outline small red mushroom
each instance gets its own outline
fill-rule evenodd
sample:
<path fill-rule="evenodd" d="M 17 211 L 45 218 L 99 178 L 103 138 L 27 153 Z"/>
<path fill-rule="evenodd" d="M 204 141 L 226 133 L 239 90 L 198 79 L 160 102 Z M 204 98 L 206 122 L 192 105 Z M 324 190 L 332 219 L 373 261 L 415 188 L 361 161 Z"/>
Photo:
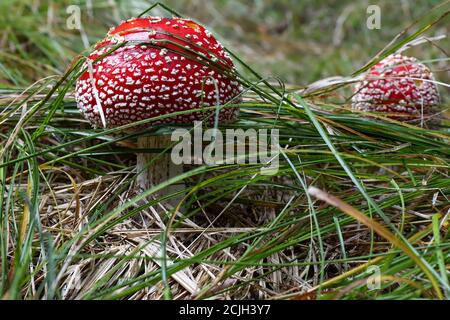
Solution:
<path fill-rule="evenodd" d="M 431 71 L 427 66 L 419 62 L 416 58 L 408 57 L 399 54 L 395 54 L 386 58 L 369 69 L 362 81 L 355 86 L 355 93 L 352 99 L 352 104 L 355 109 L 367 112 L 378 112 L 390 118 L 398 120 L 411 121 L 438 120 L 440 116 L 439 111 L 436 107 L 440 104 L 440 99 L 437 86 Z"/>
<path fill-rule="evenodd" d="M 192 20 L 179 18 L 146 17 L 131 19 L 110 30 L 106 37 L 95 46 L 95 50 L 89 56 L 86 65 L 89 69 L 81 75 L 76 84 L 76 98 L 77 104 L 85 118 L 91 122 L 93 126 L 111 128 L 175 112 L 216 105 L 217 103 L 224 104 L 234 98 L 236 103 L 242 101 L 238 97 L 242 89 L 234 74 L 233 62 L 221 43 L 206 29 Z M 181 167 L 175 169 L 168 156 L 159 158 L 153 167 L 143 171 L 139 178 L 141 187 L 146 188 L 170 178 L 180 173 Z M 207 116 L 213 114 L 214 110 L 208 112 L 198 111 L 184 115 L 178 115 L 152 122 L 148 125 L 163 124 L 189 124 L 196 120 L 203 120 Z M 156 148 L 165 147 L 170 140 L 166 137 L 150 137 L 138 137 L 138 147 L 143 148 Z M 234 120 L 238 113 L 238 108 L 221 108 L 218 121 L 225 122 Z M 152 156 L 144 153 L 138 153 L 138 171 L 152 160 Z M 110 52 L 117 45 L 117 50 Z"/>

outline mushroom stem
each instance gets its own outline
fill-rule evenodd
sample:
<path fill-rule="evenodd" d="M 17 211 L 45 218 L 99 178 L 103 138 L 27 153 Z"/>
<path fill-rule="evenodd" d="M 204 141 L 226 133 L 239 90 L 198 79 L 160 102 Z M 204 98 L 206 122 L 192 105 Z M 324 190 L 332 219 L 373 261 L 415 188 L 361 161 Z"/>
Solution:
<path fill-rule="evenodd" d="M 137 153 L 137 170 L 138 174 L 137 181 L 138 185 L 141 190 L 146 190 L 165 181 L 183 173 L 183 166 L 174 164 L 171 159 L 170 152 L 162 154 L 143 152 Z M 171 141 L 170 136 L 143 136 L 138 138 L 138 149 L 165 149 L 170 145 Z M 185 189 L 184 183 L 180 183 L 175 185 L 171 185 L 159 191 L 155 196 L 163 196 Z M 170 205 L 175 206 L 182 200 L 182 196 L 177 196 L 167 201 Z"/>

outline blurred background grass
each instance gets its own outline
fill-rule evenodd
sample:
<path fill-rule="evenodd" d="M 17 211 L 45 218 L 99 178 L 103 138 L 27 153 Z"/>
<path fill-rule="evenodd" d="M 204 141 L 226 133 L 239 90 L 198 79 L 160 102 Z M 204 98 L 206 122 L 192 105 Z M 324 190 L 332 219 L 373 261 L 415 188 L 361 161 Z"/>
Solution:
<path fill-rule="evenodd" d="M 287 83 L 304 85 L 325 77 L 337 75 L 348 75 L 362 66 L 397 34 L 432 8 L 442 2 L 441 0 L 395 0 L 369 1 L 307 0 L 303 1 L 289 0 L 272 1 L 264 0 L 219 0 L 211 1 L 189 0 L 170 0 L 162 2 L 185 16 L 189 16 L 206 25 L 227 45 L 264 76 L 277 76 Z M 84 0 L 1 0 L 0 5 L 0 84 L 4 86 L 26 85 L 45 76 L 63 72 L 70 60 L 88 44 L 94 43 L 104 36 L 108 29 L 123 20 L 135 16 L 155 2 L 140 0 L 104 0 L 100 1 Z M 449 53 L 448 40 L 436 44 L 425 44 L 407 52 L 421 60 L 426 60 L 445 57 Z M 65 24 L 70 15 L 66 9 L 71 5 L 79 5 L 84 30 L 69 30 Z M 368 6 L 375 4 L 381 8 L 381 29 L 369 30 L 365 25 L 369 15 L 366 11 Z M 445 61 L 433 65 L 440 81 L 449 82 L 450 78 Z M 427 36 L 448 35 L 450 30 L 449 24 L 441 23 Z M 155 15 L 167 14 L 160 7 L 150 12 Z"/>

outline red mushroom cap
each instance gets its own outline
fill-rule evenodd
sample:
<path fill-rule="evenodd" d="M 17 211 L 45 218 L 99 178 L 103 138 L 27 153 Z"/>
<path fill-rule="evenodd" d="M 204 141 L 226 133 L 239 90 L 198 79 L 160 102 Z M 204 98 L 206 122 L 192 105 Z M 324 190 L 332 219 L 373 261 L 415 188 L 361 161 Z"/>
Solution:
<path fill-rule="evenodd" d="M 376 112 L 383 113 L 387 116 L 394 119 L 410 121 L 418 120 L 428 118 L 437 112 L 436 108 L 440 102 L 438 89 L 431 71 L 426 65 L 419 63 L 416 58 L 403 56 L 399 54 L 395 54 L 386 58 L 368 70 L 364 77 L 362 82 L 358 83 L 355 88 L 355 94 L 352 99 L 353 107 L 356 109 L 367 112 Z"/>
<path fill-rule="evenodd" d="M 233 62 L 221 44 L 202 26 L 188 19 L 174 18 L 148 17 L 144 18 L 133 18 L 110 30 L 106 38 L 98 43 L 88 59 L 92 64 L 86 64 L 88 70 L 81 75 L 76 84 L 76 97 L 77 104 L 84 116 L 96 127 L 102 126 L 102 116 L 107 127 L 114 127 L 174 112 L 215 105 L 219 101 L 222 105 L 241 93 L 242 89 L 233 74 L 234 68 Z M 190 123 L 195 120 L 201 120 L 213 112 L 198 112 L 175 116 L 151 123 Z M 238 112 L 238 108 L 222 108 L 218 119 L 223 122 L 235 120 Z M 126 41 L 125 45 L 110 53 L 114 46 Z M 95 63 L 92 62 L 102 56 L 101 60 Z"/>

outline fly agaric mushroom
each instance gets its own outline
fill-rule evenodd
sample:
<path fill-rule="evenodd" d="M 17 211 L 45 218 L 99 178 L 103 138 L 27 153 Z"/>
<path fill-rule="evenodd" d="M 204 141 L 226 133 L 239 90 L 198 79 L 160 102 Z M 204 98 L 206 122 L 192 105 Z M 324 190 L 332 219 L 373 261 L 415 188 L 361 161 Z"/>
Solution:
<path fill-rule="evenodd" d="M 233 75 L 235 70 L 232 60 L 221 44 L 202 26 L 189 19 L 175 18 L 146 17 L 131 19 L 110 30 L 105 39 L 99 42 L 88 58 L 87 63 L 88 70 L 81 75 L 76 84 L 76 101 L 84 117 L 96 127 L 115 127 L 175 112 L 188 110 L 225 103 L 238 96 L 243 89 Z M 151 167 L 144 169 L 154 156 L 140 152 L 137 157 L 138 181 L 141 188 L 146 189 L 181 173 L 182 165 L 174 166 L 168 154 L 159 157 Z M 212 110 L 207 112 L 197 111 L 188 114 L 173 116 L 155 121 L 148 125 L 163 124 L 189 124 L 213 114 Z M 166 148 L 170 142 L 170 136 L 140 136 L 138 140 L 138 148 Z M 238 108 L 225 108 L 220 110 L 219 119 L 222 123 L 234 120 L 238 113 Z M 238 97 L 235 102 L 241 102 Z"/>
<path fill-rule="evenodd" d="M 393 119 L 408 121 L 415 121 L 429 119 L 435 121 L 439 119 L 439 114 L 436 108 L 440 104 L 440 99 L 437 86 L 434 81 L 433 75 L 430 69 L 415 58 L 411 57 L 407 57 L 399 54 L 394 54 L 386 58 L 377 64 L 370 68 L 364 76 L 363 81 L 357 84 L 355 88 L 355 93 L 352 99 L 353 108 L 367 112 L 379 112 Z"/>

